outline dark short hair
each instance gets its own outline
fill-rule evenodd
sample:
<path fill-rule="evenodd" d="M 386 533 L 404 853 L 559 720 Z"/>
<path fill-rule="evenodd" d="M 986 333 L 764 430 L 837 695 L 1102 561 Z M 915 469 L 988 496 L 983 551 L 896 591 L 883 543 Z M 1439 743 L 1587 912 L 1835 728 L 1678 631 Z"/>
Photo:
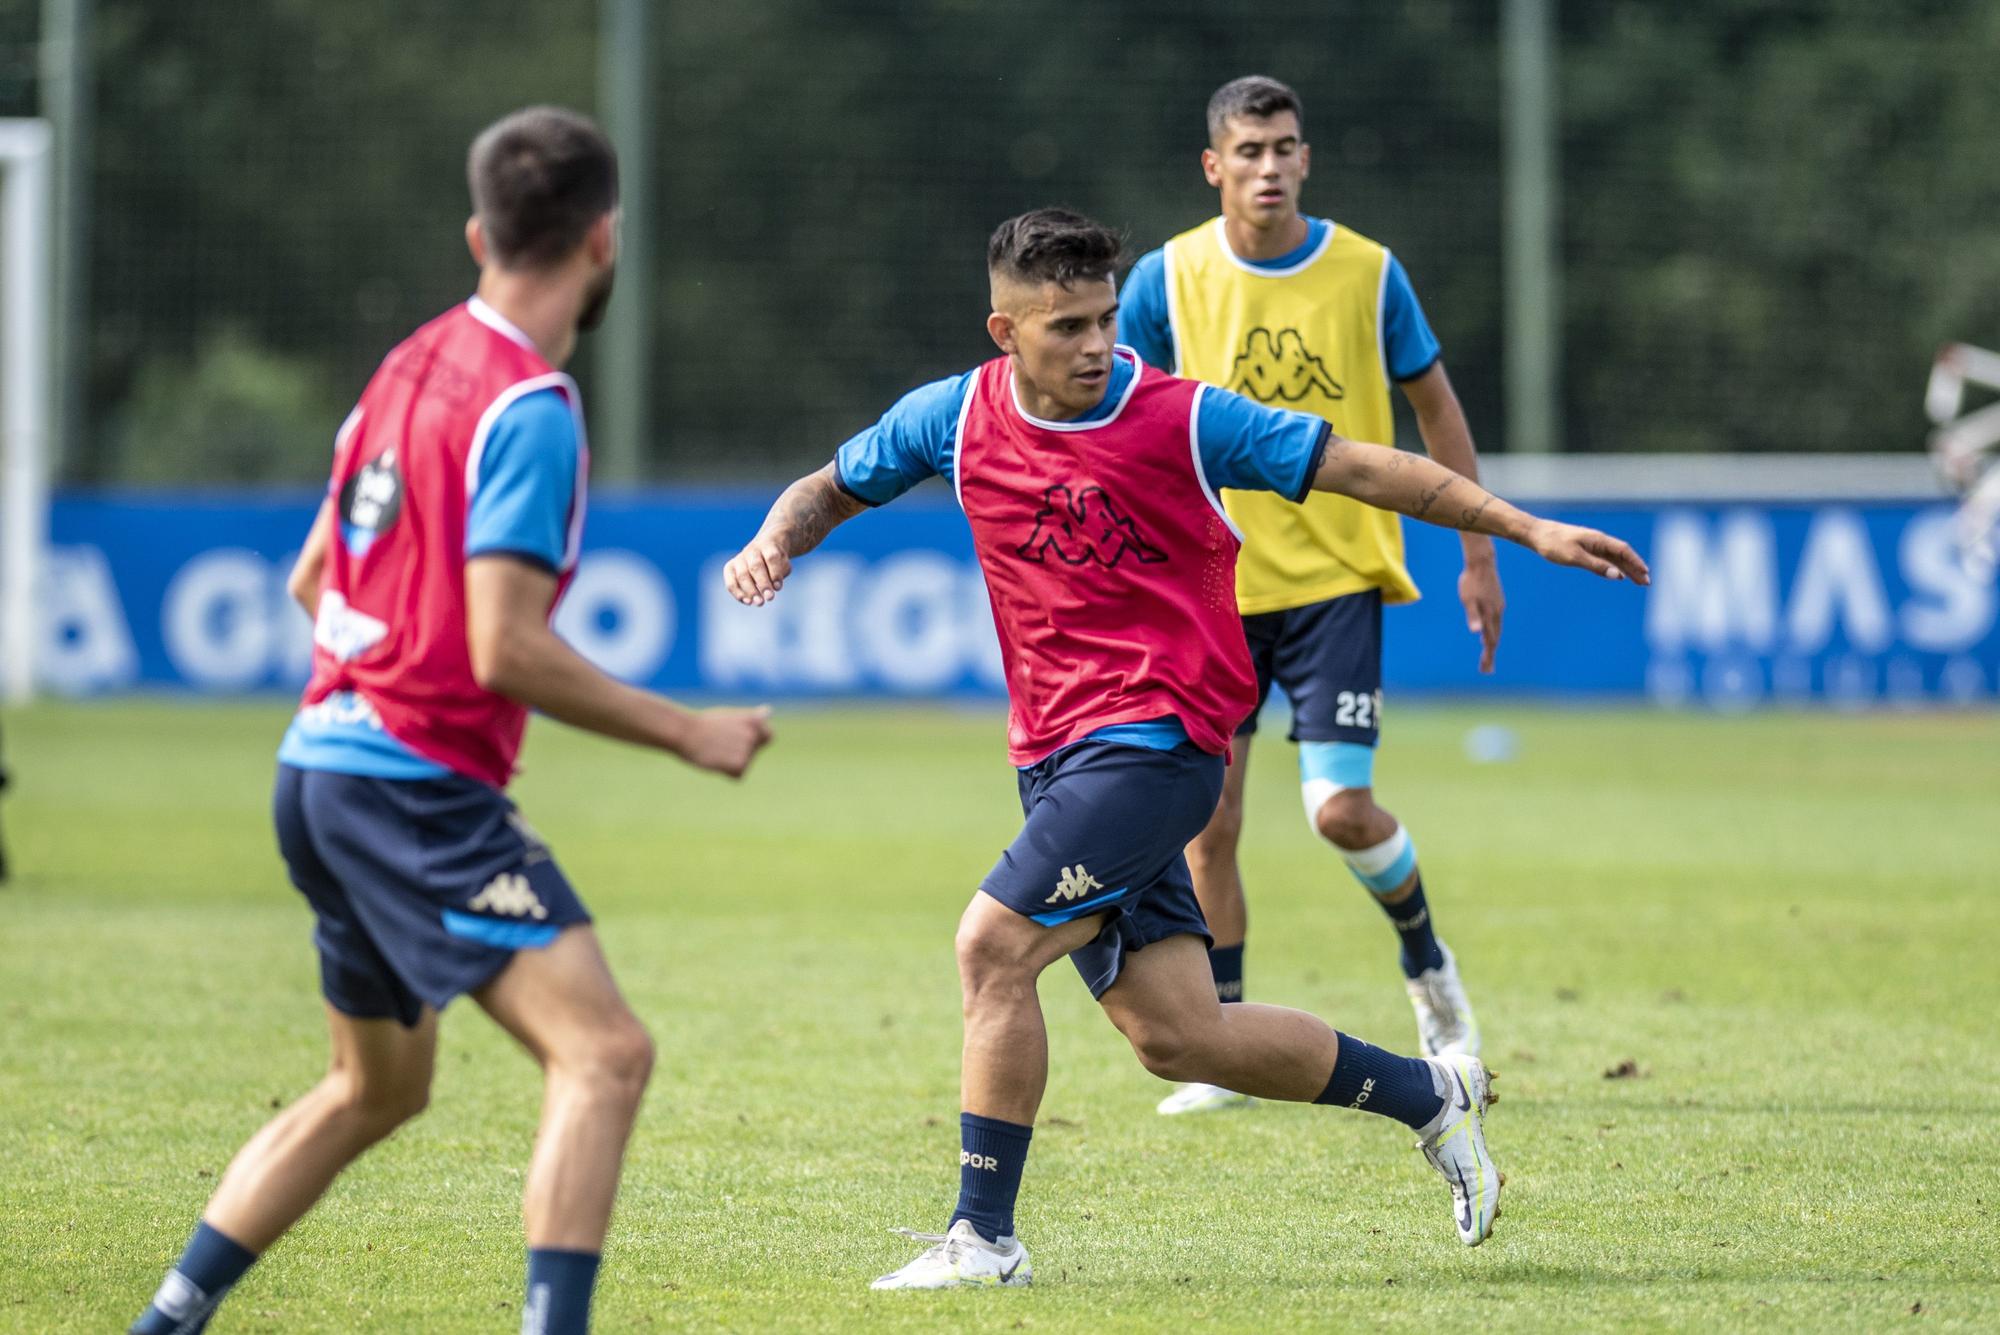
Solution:
<path fill-rule="evenodd" d="M 562 259 L 580 245 L 593 223 L 616 206 L 618 187 L 616 153 L 609 139 L 590 118 L 560 107 L 536 106 L 516 111 L 487 127 L 474 141 L 468 155 L 467 172 L 473 208 L 484 231 L 492 257 L 504 268 L 538 268 Z"/>
<path fill-rule="evenodd" d="M 1059 208 L 1041 208 L 1006 220 L 993 232 L 988 245 L 988 272 L 1030 282 L 1054 281 L 1067 289 L 1079 280 L 1094 281 L 1108 278 L 1119 263 L 1123 247 L 1122 235 L 1082 215 Z"/>
<path fill-rule="evenodd" d="M 1211 143 L 1219 143 L 1226 131 L 1228 121 L 1236 116 L 1262 120 L 1288 110 L 1296 116 L 1303 134 L 1303 108 L 1297 93 L 1289 86 L 1268 76 L 1252 75 L 1231 80 L 1215 91 L 1207 106 L 1207 128 Z"/>

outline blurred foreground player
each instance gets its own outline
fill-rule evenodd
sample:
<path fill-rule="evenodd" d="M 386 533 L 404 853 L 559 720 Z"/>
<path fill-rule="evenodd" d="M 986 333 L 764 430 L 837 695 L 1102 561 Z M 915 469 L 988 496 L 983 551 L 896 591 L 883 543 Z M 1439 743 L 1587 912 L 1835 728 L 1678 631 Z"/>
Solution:
<path fill-rule="evenodd" d="M 1239 539 L 1215 494 L 1218 487 L 1258 488 L 1296 499 L 1320 489 L 1520 542 L 1555 562 L 1644 581 L 1646 568 L 1625 544 L 1600 533 L 1532 518 L 1430 460 L 1336 437 L 1327 423 L 1154 370 L 1115 343 L 1117 236 L 1076 214 L 1044 209 L 1004 222 L 989 241 L 990 335 L 1003 354 L 970 372 L 917 389 L 780 497 L 758 534 L 724 569 L 729 592 L 754 607 L 777 596 L 795 560 L 838 524 L 936 474 L 950 478 L 968 520 L 992 601 L 1011 701 L 1008 739 L 1026 822 L 963 913 L 955 943 L 965 1006 L 959 1202 L 943 1235 L 915 1235 L 932 1246 L 874 1287 L 912 1289 L 1027 1283 L 1032 1271 L 1013 1221 L 1015 1199 L 1048 1069 L 1046 1032 L 1036 992 L 1037 975 L 1066 954 L 1146 1067 L 1167 1078 L 1213 1082 L 1264 1097 L 1354 1107 L 1402 1121 L 1449 1186 L 1460 1240 L 1476 1246 L 1490 1233 L 1502 1181 L 1482 1141 L 1490 1077 L 1475 1055 L 1404 1058 L 1359 1041 L 1298 1010 L 1218 1003 L 1205 953 L 1209 941 L 1182 850 L 1214 812 L 1233 730 L 1256 703 L 1256 682 L 1232 591 Z"/>
<path fill-rule="evenodd" d="M 341 1170 L 426 1105 L 441 1007 L 468 993 L 543 1066 L 546 1101 L 523 1199 L 529 1261 L 522 1328 L 528 1335 L 584 1331 L 625 1147 L 653 1061 L 652 1043 L 617 989 L 583 906 L 548 851 L 505 795 L 530 708 L 589 731 L 670 752 L 698 767 L 739 777 L 769 736 L 765 710 L 691 711 L 608 678 L 554 636 L 548 621 L 576 563 L 584 513 L 587 455 L 576 385 L 560 371 L 611 295 L 617 244 L 615 155 L 606 137 L 583 116 L 537 107 L 500 120 L 473 143 L 468 168 L 474 211 L 466 236 L 480 273 L 478 295 L 427 324 L 387 356 L 336 440 L 332 481 L 291 583 L 314 620 L 314 673 L 280 750 L 274 822 L 291 878 L 313 908 L 333 1054 L 327 1077 L 254 1136 L 232 1161 L 182 1257 L 131 1331 L 198 1333 L 240 1274 L 310 1208 Z"/>
<path fill-rule="evenodd" d="M 1219 194 L 1221 213 L 1138 260 L 1124 290 L 1120 336 L 1145 359 L 1181 374 L 1324 418 L 1341 434 L 1393 444 L 1392 381 L 1409 399 L 1430 457 L 1476 483 L 1479 471 L 1472 436 L 1406 272 L 1389 250 L 1349 229 L 1298 211 L 1310 161 L 1297 93 L 1276 80 L 1254 75 L 1224 84 L 1209 100 L 1202 172 Z M 1374 797 L 1374 759 L 1380 735 L 1383 605 L 1416 599 L 1397 516 L 1345 496 L 1316 495 L 1297 506 L 1269 493 L 1228 490 L 1223 504 L 1246 537 L 1235 588 L 1263 699 L 1275 679 L 1291 703 L 1306 819 L 1385 911 L 1400 943 L 1400 962 L 1424 1054 L 1480 1051 L 1480 1033 L 1453 955 L 1439 940 L 1412 837 Z M 1188 849 L 1196 892 L 1216 940 L 1209 956 L 1222 1001 L 1243 1000 L 1247 911 L 1237 852 L 1244 817 L 1246 774 L 1258 709 L 1241 724 L 1217 813 Z M 1490 537 L 1467 530 L 1459 589 L 1470 629 L 1482 636 L 1480 670 L 1491 672 L 1505 608 Z M 1198 1082 L 1167 1095 L 1158 1110 L 1167 1114 L 1202 1112 L 1248 1102 L 1242 1093 Z"/>

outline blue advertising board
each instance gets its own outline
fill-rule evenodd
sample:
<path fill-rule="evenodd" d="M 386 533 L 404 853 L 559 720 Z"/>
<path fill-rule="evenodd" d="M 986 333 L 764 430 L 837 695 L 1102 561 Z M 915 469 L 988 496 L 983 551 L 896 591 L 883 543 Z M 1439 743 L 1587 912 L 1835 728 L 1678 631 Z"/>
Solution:
<path fill-rule="evenodd" d="M 1627 536 L 1653 564 L 1656 584 L 1647 591 L 1553 568 L 1504 543 L 1500 563 L 1509 603 L 1497 673 L 1482 678 L 1456 593 L 1458 538 L 1420 524 L 1406 525 L 1410 561 L 1425 598 L 1388 614 L 1385 678 L 1389 692 L 1647 698 L 1664 703 L 1971 704 L 2000 696 L 2000 628 L 1993 579 L 1963 569 L 1952 547 L 1947 505 L 1846 500 L 1826 503 L 1564 503 L 1536 508 Z M 761 522 L 769 496 L 742 492 L 649 494 L 595 500 L 579 575 L 558 616 L 558 629 L 593 660 L 624 677 L 666 691 L 730 697 L 997 697 L 1001 691 L 995 635 L 964 522 L 945 489 L 933 486 L 843 527 L 802 563 L 780 599 L 763 609 L 741 608 L 722 591 L 719 568 Z M 160 688 L 228 693 L 298 688 L 310 662 L 310 626 L 284 593 L 285 573 L 313 514 L 312 495 L 62 494 L 53 507 L 37 672 L 46 688 L 71 695 Z"/>

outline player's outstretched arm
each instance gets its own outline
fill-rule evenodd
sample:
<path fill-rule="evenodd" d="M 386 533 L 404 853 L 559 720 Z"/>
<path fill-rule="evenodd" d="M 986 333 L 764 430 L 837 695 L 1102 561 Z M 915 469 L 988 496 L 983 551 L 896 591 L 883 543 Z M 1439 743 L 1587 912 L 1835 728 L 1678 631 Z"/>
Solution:
<path fill-rule="evenodd" d="M 1341 494 L 1442 527 L 1503 537 L 1535 552 L 1551 562 L 1581 568 L 1611 579 L 1628 578 L 1641 585 L 1651 582 L 1647 565 L 1627 543 L 1600 531 L 1533 516 L 1492 495 L 1477 484 L 1426 457 L 1332 435 L 1311 489 Z"/>
<path fill-rule="evenodd" d="M 835 465 L 831 464 L 796 481 L 781 494 L 752 541 L 724 567 L 724 583 L 730 594 L 746 605 L 758 606 L 770 601 L 784 584 L 794 559 L 814 549 L 831 530 L 869 507 L 839 487 Z"/>
<path fill-rule="evenodd" d="M 548 615 L 557 592 L 557 579 L 546 570 L 506 554 L 473 556 L 466 568 L 468 643 L 473 674 L 481 686 L 573 726 L 613 738 L 668 751 L 695 766 L 736 778 L 745 773 L 757 751 L 771 739 L 768 707 L 691 710 L 661 696 L 619 682 L 584 659 L 549 628 Z"/>

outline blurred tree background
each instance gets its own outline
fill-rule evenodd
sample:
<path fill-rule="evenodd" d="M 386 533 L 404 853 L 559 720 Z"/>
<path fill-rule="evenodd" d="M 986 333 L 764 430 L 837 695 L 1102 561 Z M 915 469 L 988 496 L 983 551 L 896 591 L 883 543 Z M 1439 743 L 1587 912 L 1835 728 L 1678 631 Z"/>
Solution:
<path fill-rule="evenodd" d="M 1229 76 L 1266 71 L 1300 88 L 1315 156 L 1306 207 L 1390 244 L 1412 273 L 1484 448 L 1501 450 L 1500 83 L 1491 0 L 1241 8 L 1193 0 L 1076 4 L 1061 0 L 761 0 L 737 5 L 660 4 L 655 22 L 656 209 L 626 223 L 658 238 L 657 290 L 618 295 L 647 305 L 657 331 L 647 475 L 660 481 L 774 479 L 820 460 L 903 390 L 986 357 L 982 242 L 995 221 L 1029 206 L 1062 202 L 1128 228 L 1135 255 L 1214 212 L 1197 165 L 1206 95 Z M 1932 0 L 1563 0 L 1559 18 L 1565 448 L 1580 450 L 1916 449 L 1923 373 L 1942 340 L 2000 340 L 2000 179 L 1987 156 L 2000 130 L 2000 6 Z M 70 483 L 317 482 L 334 428 L 387 346 L 469 289 L 462 154 L 483 123 L 533 100 L 595 108 L 597 7 L 512 0 L 210 0 L 194 5 L 95 0 L 86 431 L 62 465 Z M 39 4 L 0 0 L 0 114 L 34 114 Z M 577 367 L 587 396 L 602 395 L 587 348 Z"/>

